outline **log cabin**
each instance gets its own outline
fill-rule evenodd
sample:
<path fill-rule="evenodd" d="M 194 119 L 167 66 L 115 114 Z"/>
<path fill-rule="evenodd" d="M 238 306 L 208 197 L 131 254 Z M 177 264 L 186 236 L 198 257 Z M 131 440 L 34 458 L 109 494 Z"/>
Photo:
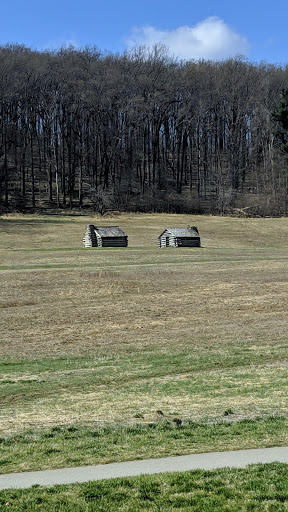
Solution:
<path fill-rule="evenodd" d="M 158 238 L 159 246 L 160 248 L 167 247 L 201 247 L 201 242 L 199 233 L 197 227 L 192 226 L 185 228 L 166 228 L 161 234 Z"/>
<path fill-rule="evenodd" d="M 83 239 L 83 244 L 84 248 L 91 247 L 128 247 L 128 237 L 126 233 L 118 226 L 105 226 L 107 227 L 94 226 L 93 224 L 89 224 L 86 229 Z"/>

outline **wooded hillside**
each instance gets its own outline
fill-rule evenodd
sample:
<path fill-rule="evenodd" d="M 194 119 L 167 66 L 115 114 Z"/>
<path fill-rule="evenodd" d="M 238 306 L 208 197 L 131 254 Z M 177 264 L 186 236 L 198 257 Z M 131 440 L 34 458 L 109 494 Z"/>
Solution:
<path fill-rule="evenodd" d="M 281 118 L 272 114 L 281 104 L 281 92 L 288 88 L 288 67 L 250 63 L 240 58 L 218 62 L 206 61 L 179 62 L 170 58 L 163 47 L 159 46 L 150 51 L 143 48 L 124 55 L 104 54 L 96 48 L 75 49 L 71 47 L 52 52 L 40 52 L 18 45 L 0 46 L 0 205 L 2 210 L 48 207 L 53 208 L 91 207 L 102 213 L 109 209 L 140 211 L 157 211 L 197 213 L 205 212 L 228 213 L 232 211 L 263 215 L 286 215 L 288 210 L 287 192 L 288 188 L 287 155 L 282 145 L 284 134 L 277 129 Z"/>

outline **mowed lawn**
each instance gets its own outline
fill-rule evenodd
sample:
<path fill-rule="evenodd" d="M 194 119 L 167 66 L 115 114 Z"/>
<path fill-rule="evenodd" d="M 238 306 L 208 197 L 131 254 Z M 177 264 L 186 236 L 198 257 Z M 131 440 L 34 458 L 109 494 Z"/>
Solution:
<path fill-rule="evenodd" d="M 287 469 L 285 464 L 274 463 L 270 464 L 251 466 L 247 468 L 235 469 L 226 468 L 212 471 L 190 471 L 182 473 L 165 473 L 158 475 L 143 475 L 139 477 L 123 478 L 69 485 L 59 485 L 52 487 L 35 486 L 31 489 L 21 490 L 10 489 L 5 491 L 0 491 L 0 504 L 1 510 L 11 510 L 17 512 L 107 512 L 170 512 L 176 510 L 180 512 L 261 512 L 265 511 L 274 512 L 287 512 L 288 498 L 288 490 Z"/>
<path fill-rule="evenodd" d="M 287 429 L 287 390 L 288 218 L 242 219 L 212 216 L 124 214 L 104 217 L 64 216 L 3 216 L 0 221 L 0 400 L 1 472 L 128 459 L 146 456 L 159 456 L 209 450 L 288 444 Z M 87 223 L 102 225 L 120 225 L 129 235 L 129 247 L 124 249 L 82 249 L 82 239 Z M 201 236 L 202 248 L 158 248 L 158 235 L 167 227 L 183 227 L 196 224 Z M 191 434 L 198 429 L 204 432 L 204 442 Z M 75 453 L 71 454 L 69 435 L 74 438 Z M 170 441 L 157 432 L 169 431 Z M 139 441 L 136 447 L 134 433 Z"/>

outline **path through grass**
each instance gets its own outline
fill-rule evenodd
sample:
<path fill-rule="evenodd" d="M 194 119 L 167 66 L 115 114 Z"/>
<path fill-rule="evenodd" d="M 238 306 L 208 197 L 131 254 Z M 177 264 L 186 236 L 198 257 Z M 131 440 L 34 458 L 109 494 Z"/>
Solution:
<path fill-rule="evenodd" d="M 3 510 L 43 512 L 96 512 L 100 511 L 119 512 L 154 512 L 159 511 L 204 512 L 236 512 L 240 511 L 259 512 L 267 511 L 280 512 L 288 511 L 288 492 L 287 465 L 275 463 L 270 464 L 251 466 L 243 469 L 220 469 L 216 471 L 191 471 L 184 473 L 175 473 L 129 478 L 125 478 L 81 484 L 61 485 L 47 488 L 35 487 L 25 490 L 14 490 L 0 491 L 0 506 Z"/>

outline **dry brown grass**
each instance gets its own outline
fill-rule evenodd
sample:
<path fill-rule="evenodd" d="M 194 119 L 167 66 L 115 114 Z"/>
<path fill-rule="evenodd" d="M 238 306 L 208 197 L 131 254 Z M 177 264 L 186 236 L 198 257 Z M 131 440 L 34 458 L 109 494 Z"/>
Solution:
<path fill-rule="evenodd" d="M 0 306 L 1 324 L 0 357 L 3 362 L 23 360 L 22 369 L 3 371 L 2 381 L 13 379 L 52 382 L 51 392 L 34 389 L 28 401 L 24 391 L 4 397 L 2 429 L 6 432 L 31 425 L 53 424 L 77 421 L 135 422 L 135 413 L 141 412 L 146 422 L 155 419 L 156 409 L 165 410 L 165 415 L 197 418 L 221 416 L 228 406 L 234 410 L 237 417 L 284 412 L 285 404 L 287 361 L 287 292 L 288 219 L 244 219 L 166 215 L 122 215 L 114 218 L 56 217 L 5 217 L 0 223 L 0 283 L 1 289 Z M 80 247 L 85 227 L 88 222 L 120 225 L 129 234 L 129 248 L 120 250 L 85 250 Z M 202 240 L 203 249 L 157 249 L 157 237 L 166 226 L 183 226 L 198 225 Z M 67 375 L 62 367 L 57 371 L 32 370 L 26 361 L 67 358 Z M 105 380 L 93 386 L 93 375 L 100 375 L 102 358 L 105 363 Z M 73 370 L 68 362 L 80 357 L 84 361 Z M 162 374 L 157 366 L 153 358 L 164 366 Z"/>

